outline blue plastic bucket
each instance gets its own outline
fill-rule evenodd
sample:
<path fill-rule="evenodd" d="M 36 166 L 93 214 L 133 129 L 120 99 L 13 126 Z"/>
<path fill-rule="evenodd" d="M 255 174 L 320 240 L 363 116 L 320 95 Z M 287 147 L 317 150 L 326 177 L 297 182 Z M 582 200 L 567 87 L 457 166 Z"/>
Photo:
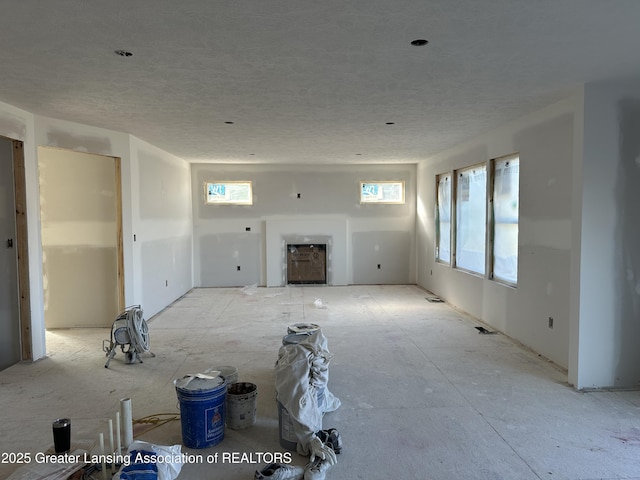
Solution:
<path fill-rule="evenodd" d="M 218 376 L 212 379 L 198 378 L 183 378 L 174 382 L 180 407 L 183 446 L 196 449 L 206 448 L 220 443 L 224 439 L 225 419 L 225 404 L 227 384 L 224 378 Z"/>

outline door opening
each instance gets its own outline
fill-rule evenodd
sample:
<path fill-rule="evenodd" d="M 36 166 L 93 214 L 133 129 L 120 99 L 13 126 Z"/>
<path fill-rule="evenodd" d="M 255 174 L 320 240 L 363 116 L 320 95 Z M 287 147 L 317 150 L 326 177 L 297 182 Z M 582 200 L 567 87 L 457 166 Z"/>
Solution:
<path fill-rule="evenodd" d="M 0 136 L 0 370 L 23 360 L 33 359 L 31 345 L 31 327 L 28 264 L 27 229 L 26 224 L 26 192 L 24 168 L 23 142 Z"/>
<path fill-rule="evenodd" d="M 120 158 L 46 147 L 39 147 L 38 160 L 40 183 L 45 324 L 47 329 L 82 327 L 109 327 L 124 306 L 124 287 L 122 251 L 122 230 L 120 172 Z"/>

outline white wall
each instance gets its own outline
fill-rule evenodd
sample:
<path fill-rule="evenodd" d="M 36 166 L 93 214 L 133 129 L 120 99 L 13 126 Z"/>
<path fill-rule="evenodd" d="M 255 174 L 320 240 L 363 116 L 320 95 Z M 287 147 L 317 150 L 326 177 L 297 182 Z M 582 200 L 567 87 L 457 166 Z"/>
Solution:
<path fill-rule="evenodd" d="M 640 80 L 604 82 L 585 85 L 584 116 L 583 170 L 581 180 L 582 208 L 580 246 L 581 251 L 580 262 L 579 345 L 577 349 L 577 372 L 574 381 L 580 388 L 628 387 L 640 385 L 640 214 L 637 210 L 640 206 Z"/>
<path fill-rule="evenodd" d="M 125 301 L 127 305 L 141 304 L 147 318 L 162 309 L 191 288 L 193 283 L 191 248 L 192 244 L 190 173 L 187 163 L 127 134 L 70 122 L 38 116 L 0 102 L 0 135 L 24 142 L 27 205 L 33 358 L 37 359 L 46 356 L 42 275 L 42 251 L 38 178 L 37 146 L 48 146 L 121 158 L 122 176 L 123 249 L 125 282 Z M 164 276 L 163 288 L 147 287 L 149 281 L 157 276 Z M 134 233 L 142 236 L 140 243 L 133 241 Z M 163 205 L 164 211 L 157 210 L 157 205 Z"/>
<path fill-rule="evenodd" d="M 275 286 L 284 285 L 282 243 L 283 238 L 330 237 L 327 282 L 336 285 L 352 284 L 415 283 L 415 165 L 326 165 L 320 166 L 192 164 L 192 181 L 194 224 L 194 256 L 200 261 L 195 264 L 195 283 L 199 286 L 238 286 L 254 284 Z M 254 205 L 250 206 L 204 205 L 204 185 L 206 181 L 252 180 Z M 406 192 L 404 205 L 361 205 L 359 201 L 359 181 L 404 180 Z"/>
<path fill-rule="evenodd" d="M 442 297 L 455 306 L 530 347 L 564 367 L 569 366 L 569 339 L 571 308 L 571 240 L 574 227 L 572 216 L 572 192 L 574 155 L 576 150 L 575 123 L 580 120 L 582 100 L 581 91 L 572 97 L 437 155 L 418 165 L 418 199 L 418 284 Z M 520 153 L 520 204 L 518 285 L 515 289 L 478 276 L 468 274 L 435 262 L 434 244 L 435 175 L 506 155 Z M 554 317 L 554 328 L 548 328 L 548 317 Z"/>
<path fill-rule="evenodd" d="M 131 208 L 133 219 L 133 227 L 129 239 L 132 243 L 134 266 L 133 281 L 138 300 L 142 304 L 147 318 L 163 309 L 172 301 L 189 291 L 193 285 L 193 277 L 191 189 L 190 167 L 186 162 L 145 142 L 131 136 L 131 157 L 134 167 L 132 171 Z"/>
<path fill-rule="evenodd" d="M 125 305 L 142 305 L 146 319 L 158 312 L 192 287 L 192 276 L 190 194 L 190 174 L 188 164 L 182 160 L 130 135 L 75 123 L 40 117 L 36 117 L 36 141 L 39 146 L 45 145 L 121 158 L 122 178 L 123 247 L 125 278 Z"/>

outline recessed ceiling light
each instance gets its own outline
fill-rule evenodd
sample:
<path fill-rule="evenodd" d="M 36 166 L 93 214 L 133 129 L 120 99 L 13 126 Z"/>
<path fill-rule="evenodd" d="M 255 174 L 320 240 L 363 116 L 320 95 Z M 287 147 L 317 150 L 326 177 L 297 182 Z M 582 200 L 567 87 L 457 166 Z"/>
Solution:
<path fill-rule="evenodd" d="M 416 46 L 423 46 L 428 44 L 428 40 L 424 39 L 416 39 L 411 42 L 411 45 Z"/>
<path fill-rule="evenodd" d="M 125 57 L 129 57 L 133 56 L 133 53 L 129 51 L 123 50 L 115 50 L 114 53 L 120 56 Z"/>

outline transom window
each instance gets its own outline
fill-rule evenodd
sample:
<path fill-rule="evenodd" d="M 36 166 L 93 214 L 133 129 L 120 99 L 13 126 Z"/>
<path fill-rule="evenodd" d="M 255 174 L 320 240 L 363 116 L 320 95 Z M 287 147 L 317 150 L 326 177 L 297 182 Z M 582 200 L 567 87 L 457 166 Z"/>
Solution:
<path fill-rule="evenodd" d="M 404 187 L 404 181 L 379 181 L 375 182 L 360 182 L 360 203 L 375 203 L 398 204 L 405 204 Z"/>
<path fill-rule="evenodd" d="M 252 205 L 252 182 L 248 181 L 230 181 L 228 182 L 209 182 L 205 183 L 205 204 L 211 204 L 242 205 Z"/>

